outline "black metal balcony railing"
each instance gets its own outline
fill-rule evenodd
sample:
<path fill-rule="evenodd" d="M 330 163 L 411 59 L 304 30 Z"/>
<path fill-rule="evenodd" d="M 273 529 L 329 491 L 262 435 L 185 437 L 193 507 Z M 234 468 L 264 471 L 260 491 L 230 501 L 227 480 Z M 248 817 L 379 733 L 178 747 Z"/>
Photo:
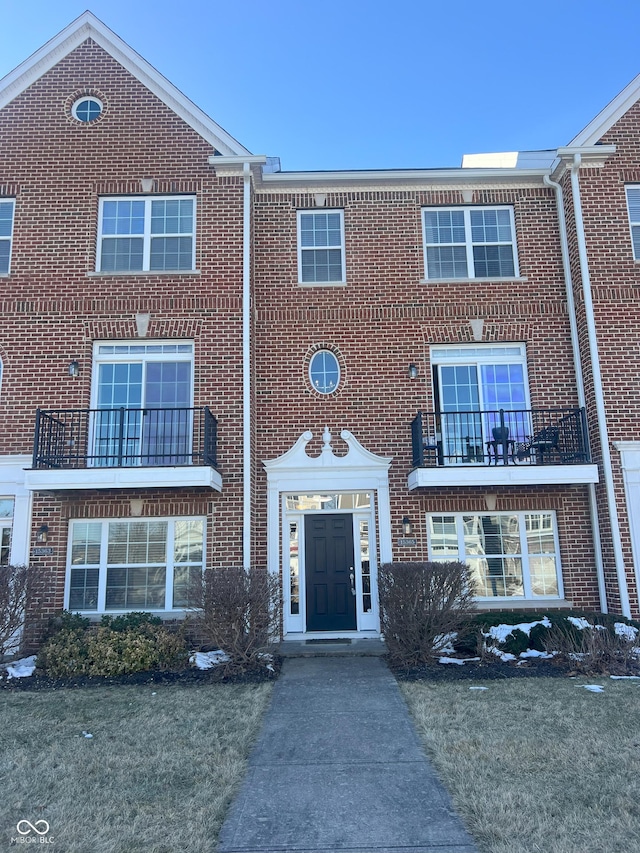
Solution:
<path fill-rule="evenodd" d="M 140 409 L 119 408 L 109 409 L 89 409 L 37 410 L 33 456 L 33 468 L 51 468 L 70 469 L 117 467 L 199 465 L 217 467 L 217 420 L 208 408 Z"/>
<path fill-rule="evenodd" d="M 509 410 L 450 412 L 444 413 L 418 412 L 412 423 L 413 468 L 468 464 L 483 465 L 514 464 L 547 465 L 588 463 L 590 459 L 585 411 L 578 408 Z"/>

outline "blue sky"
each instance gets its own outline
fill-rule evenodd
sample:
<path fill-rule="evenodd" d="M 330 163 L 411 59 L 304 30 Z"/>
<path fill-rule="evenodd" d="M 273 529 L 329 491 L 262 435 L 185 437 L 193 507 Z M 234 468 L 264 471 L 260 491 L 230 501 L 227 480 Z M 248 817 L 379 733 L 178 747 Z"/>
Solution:
<path fill-rule="evenodd" d="M 639 71 L 640 4 L 635 0 L 565 0 L 458 2 L 399 0 L 384 3 L 361 0 L 245 0 L 232 5 L 198 0 L 92 0 L 1 0 L 0 77 L 11 70 L 88 8 L 250 151 L 281 157 L 283 169 L 429 168 L 460 165 L 462 153 L 549 148 L 568 143 Z"/>

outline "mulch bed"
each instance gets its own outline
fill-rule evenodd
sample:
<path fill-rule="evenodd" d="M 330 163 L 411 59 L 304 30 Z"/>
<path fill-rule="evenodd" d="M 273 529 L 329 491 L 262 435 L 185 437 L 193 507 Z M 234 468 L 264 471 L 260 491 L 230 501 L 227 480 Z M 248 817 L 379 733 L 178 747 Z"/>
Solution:
<path fill-rule="evenodd" d="M 503 662 L 497 659 L 466 662 L 462 665 L 454 664 L 440 664 L 436 662 L 418 667 L 407 668 L 388 661 L 390 668 L 398 680 L 413 681 L 424 680 L 441 682 L 452 681 L 487 680 L 540 677 L 563 677 L 574 676 L 578 674 L 572 664 L 550 660 L 528 659 L 521 662 Z"/>
<path fill-rule="evenodd" d="M 182 686 L 197 686 L 209 684 L 255 684 L 272 681 L 278 677 L 283 660 L 275 655 L 270 662 L 273 666 L 274 672 L 265 667 L 245 672 L 237 672 L 225 665 L 217 666 L 207 670 L 201 670 L 195 667 L 174 671 L 149 671 L 109 677 L 93 676 L 81 676 L 56 678 L 35 674 L 28 677 L 7 679 L 6 677 L 0 679 L 0 690 L 15 691 L 46 691 L 122 685 L 165 685 L 178 684 Z"/>

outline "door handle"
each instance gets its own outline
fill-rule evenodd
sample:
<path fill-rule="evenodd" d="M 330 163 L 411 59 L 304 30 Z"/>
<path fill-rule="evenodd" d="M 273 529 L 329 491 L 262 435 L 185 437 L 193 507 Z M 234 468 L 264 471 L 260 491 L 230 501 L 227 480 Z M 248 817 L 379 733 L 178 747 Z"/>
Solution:
<path fill-rule="evenodd" d="M 353 596 L 356 596 L 355 581 L 355 577 L 354 568 L 350 566 L 349 575 L 350 582 L 351 588 L 351 592 Z"/>

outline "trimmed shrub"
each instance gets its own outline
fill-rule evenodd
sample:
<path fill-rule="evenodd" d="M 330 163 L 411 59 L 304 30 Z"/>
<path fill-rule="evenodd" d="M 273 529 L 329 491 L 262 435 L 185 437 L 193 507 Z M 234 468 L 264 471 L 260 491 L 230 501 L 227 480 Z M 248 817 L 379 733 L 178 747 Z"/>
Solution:
<path fill-rule="evenodd" d="M 401 562 L 385 564 L 380 567 L 378 578 L 382 629 L 389 654 L 394 661 L 405 666 L 415 666 L 429 662 L 450 640 L 450 635 L 460 631 L 468 625 L 475 608 L 470 570 L 466 564 L 458 561 L 443 562 Z"/>
<path fill-rule="evenodd" d="M 280 579 L 263 569 L 252 568 L 247 571 L 241 567 L 226 567 L 206 570 L 198 596 L 200 605 L 191 618 L 191 628 L 204 644 L 223 650 L 229 657 L 229 662 L 224 665 L 226 670 L 238 672 L 264 667 L 270 660 L 264 655 L 271 642 L 280 639 Z"/>
<path fill-rule="evenodd" d="M 43 645 L 37 655 L 38 670 L 51 677 L 62 677 L 79 675 L 112 676 L 144 671 L 181 668 L 187 664 L 188 654 L 182 633 L 166 629 L 157 617 L 132 619 L 131 624 L 127 626 L 128 617 L 107 617 L 101 625 L 93 627 L 78 623 L 74 616 L 65 616 L 60 620 L 64 623 Z M 136 614 L 139 618 L 148 614 Z"/>

